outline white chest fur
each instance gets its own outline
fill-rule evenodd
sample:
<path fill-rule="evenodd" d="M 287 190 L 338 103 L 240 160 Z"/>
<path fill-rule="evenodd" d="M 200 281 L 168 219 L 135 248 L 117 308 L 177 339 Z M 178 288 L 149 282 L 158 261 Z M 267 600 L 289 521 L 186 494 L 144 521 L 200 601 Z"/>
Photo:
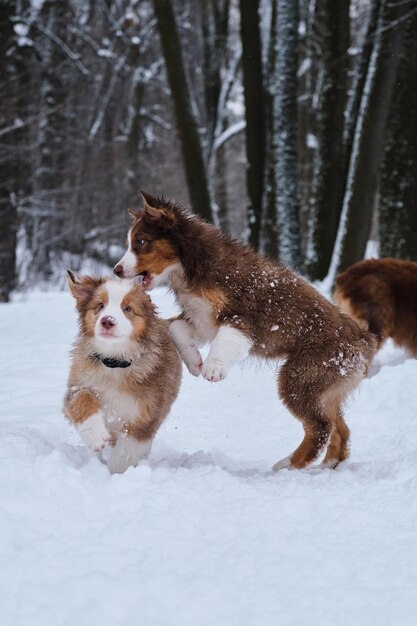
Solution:
<path fill-rule="evenodd" d="M 171 278 L 171 285 L 175 293 L 179 305 L 185 315 L 187 321 L 193 327 L 198 344 L 201 345 L 212 342 L 218 332 L 218 328 L 214 323 L 214 315 L 212 305 L 206 299 L 193 295 L 190 290 L 186 287 L 185 283 L 181 276 L 176 273 Z"/>
<path fill-rule="evenodd" d="M 118 425 L 122 425 L 123 423 L 136 421 L 139 416 L 139 407 L 137 401 L 130 394 L 124 393 L 114 389 L 109 388 L 100 391 L 100 400 L 105 420 L 110 430 L 118 430 Z"/>
<path fill-rule="evenodd" d="M 101 405 L 101 410 L 106 424 L 110 431 L 117 432 L 121 429 L 124 423 L 136 421 L 139 417 L 139 413 L 140 409 L 137 401 L 132 395 L 120 390 L 121 378 L 126 376 L 126 370 L 122 369 L 118 370 L 99 366 L 90 380 L 83 380 L 83 387 L 89 387 L 96 393 Z"/>

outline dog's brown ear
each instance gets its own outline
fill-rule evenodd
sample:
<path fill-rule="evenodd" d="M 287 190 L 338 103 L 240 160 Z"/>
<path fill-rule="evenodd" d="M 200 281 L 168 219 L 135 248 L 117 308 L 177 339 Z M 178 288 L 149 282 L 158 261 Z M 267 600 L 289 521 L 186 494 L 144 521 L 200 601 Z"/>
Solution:
<path fill-rule="evenodd" d="M 133 223 L 137 221 L 140 216 L 140 212 L 134 209 L 130 208 L 129 208 L 127 212 Z"/>
<path fill-rule="evenodd" d="M 69 270 L 67 270 L 68 278 L 68 285 L 73 296 L 79 304 L 89 299 L 92 295 L 97 287 L 101 285 L 104 281 L 104 279 L 91 276 L 81 276 L 79 277 Z"/>
<path fill-rule="evenodd" d="M 161 206 L 162 203 L 160 199 L 153 196 L 145 191 L 141 190 L 140 193 L 143 200 L 143 209 L 147 217 L 153 220 L 164 220 L 169 222 L 173 222 L 175 218 L 172 209 L 165 206 Z"/>
<path fill-rule="evenodd" d="M 71 292 L 74 298 L 77 298 L 78 291 L 79 285 L 79 280 L 72 271 L 68 270 L 67 271 L 67 282 Z"/>

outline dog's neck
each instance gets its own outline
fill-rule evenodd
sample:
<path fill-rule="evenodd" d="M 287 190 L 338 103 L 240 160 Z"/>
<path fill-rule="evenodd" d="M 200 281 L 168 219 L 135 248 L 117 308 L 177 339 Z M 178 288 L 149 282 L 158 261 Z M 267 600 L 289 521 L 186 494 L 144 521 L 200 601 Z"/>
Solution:
<path fill-rule="evenodd" d="M 132 363 L 132 360 L 120 359 L 113 357 L 109 357 L 96 352 L 91 355 L 92 359 L 98 362 L 100 362 L 107 367 L 112 369 L 117 368 L 122 368 L 122 369 L 130 367 Z"/>
<path fill-rule="evenodd" d="M 219 230 L 195 217 L 189 218 L 183 216 L 178 229 L 175 244 L 178 254 L 184 275 L 188 284 L 192 284 L 204 280 L 205 284 L 209 283 L 213 274 L 213 264 L 219 255 L 219 250 L 223 245 L 223 240 L 226 236 L 221 234 Z"/>

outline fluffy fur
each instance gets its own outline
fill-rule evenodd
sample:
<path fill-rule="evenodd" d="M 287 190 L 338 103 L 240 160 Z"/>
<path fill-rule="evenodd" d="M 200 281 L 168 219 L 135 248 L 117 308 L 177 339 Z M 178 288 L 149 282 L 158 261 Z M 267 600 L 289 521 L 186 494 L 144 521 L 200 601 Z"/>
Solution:
<path fill-rule="evenodd" d="M 407 349 L 413 356 L 417 357 L 417 263 L 387 258 L 375 260 L 367 260 L 357 263 L 336 278 L 336 289 L 334 295 L 335 302 L 342 310 L 348 314 L 363 328 L 369 330 L 377 335 L 381 346 L 389 336 L 399 345 Z"/>
<path fill-rule="evenodd" d="M 168 323 L 157 317 L 152 302 L 140 286 L 130 281 L 111 280 L 86 276 L 78 278 L 69 272 L 69 285 L 76 302 L 80 328 L 72 353 L 72 362 L 64 404 L 64 412 L 70 422 L 76 426 L 84 442 L 96 453 L 109 446 L 103 454 L 111 472 L 122 472 L 131 465 L 135 465 L 149 453 L 154 436 L 169 410 L 178 393 L 181 376 L 181 361 L 168 333 Z M 114 358 L 124 367 L 107 367 L 103 360 L 114 365 Z"/>
<path fill-rule="evenodd" d="M 288 269 L 257 254 L 250 248 L 231 239 L 173 202 L 143 194 L 144 210 L 134 215 L 128 237 L 129 249 L 115 268 L 116 275 L 129 277 L 142 274 L 145 287 L 151 288 L 164 276 L 168 276 L 171 287 L 182 310 L 182 315 L 170 325 L 171 335 L 190 372 L 214 382 L 223 379 L 234 364 L 249 354 L 264 359 L 286 359 L 279 372 L 278 385 L 280 395 L 288 408 L 304 427 L 304 440 L 291 456 L 276 464 L 275 468 L 302 468 L 313 461 L 328 444 L 324 464 L 333 467 L 348 456 L 349 431 L 343 419 L 342 406 L 344 400 L 366 374 L 377 345 L 375 337 L 362 329 L 330 303 L 300 277 Z M 205 343 L 212 345 L 207 358 L 203 364 L 198 348 Z"/>

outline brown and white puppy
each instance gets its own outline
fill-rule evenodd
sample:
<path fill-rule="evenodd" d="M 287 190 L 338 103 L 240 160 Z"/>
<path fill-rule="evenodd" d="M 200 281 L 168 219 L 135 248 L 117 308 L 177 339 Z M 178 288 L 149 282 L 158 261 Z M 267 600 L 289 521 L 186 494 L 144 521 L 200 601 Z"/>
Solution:
<path fill-rule="evenodd" d="M 333 467 L 348 456 L 349 431 L 342 414 L 343 401 L 365 375 L 377 346 L 376 338 L 343 314 L 300 277 L 288 269 L 254 252 L 250 247 L 238 243 L 176 204 L 144 193 L 144 210 L 134 215 L 134 222 L 128 234 L 128 250 L 115 268 L 116 275 L 127 277 L 143 275 L 145 288 L 150 289 L 166 276 L 182 310 L 181 317 L 171 323 L 170 332 L 176 346 L 191 373 L 214 382 L 224 379 L 232 366 L 249 354 L 264 359 L 286 359 L 279 372 L 279 393 L 288 408 L 302 423 L 305 433 L 304 440 L 295 452 L 275 465 L 276 470 L 283 468 L 302 468 L 314 460 L 329 443 L 323 464 Z M 198 348 L 207 342 L 212 346 L 203 364 Z"/>
<path fill-rule="evenodd" d="M 72 353 L 72 362 L 64 404 L 64 414 L 77 428 L 84 442 L 93 450 L 97 452 L 110 445 L 107 462 L 110 472 L 122 472 L 149 454 L 154 435 L 167 415 L 179 390 L 181 375 L 181 361 L 169 336 L 167 323 L 156 316 L 154 305 L 141 286 L 129 280 L 98 278 L 88 276 L 76 277 L 69 271 L 68 283 L 76 302 L 80 328 Z"/>
<path fill-rule="evenodd" d="M 378 336 L 381 346 L 390 336 L 396 344 L 405 348 L 415 357 L 417 357 L 417 263 L 389 258 L 360 261 L 336 277 L 336 289 L 334 295 L 335 302 L 343 311 L 349 315 L 363 328 L 369 330 Z"/>

